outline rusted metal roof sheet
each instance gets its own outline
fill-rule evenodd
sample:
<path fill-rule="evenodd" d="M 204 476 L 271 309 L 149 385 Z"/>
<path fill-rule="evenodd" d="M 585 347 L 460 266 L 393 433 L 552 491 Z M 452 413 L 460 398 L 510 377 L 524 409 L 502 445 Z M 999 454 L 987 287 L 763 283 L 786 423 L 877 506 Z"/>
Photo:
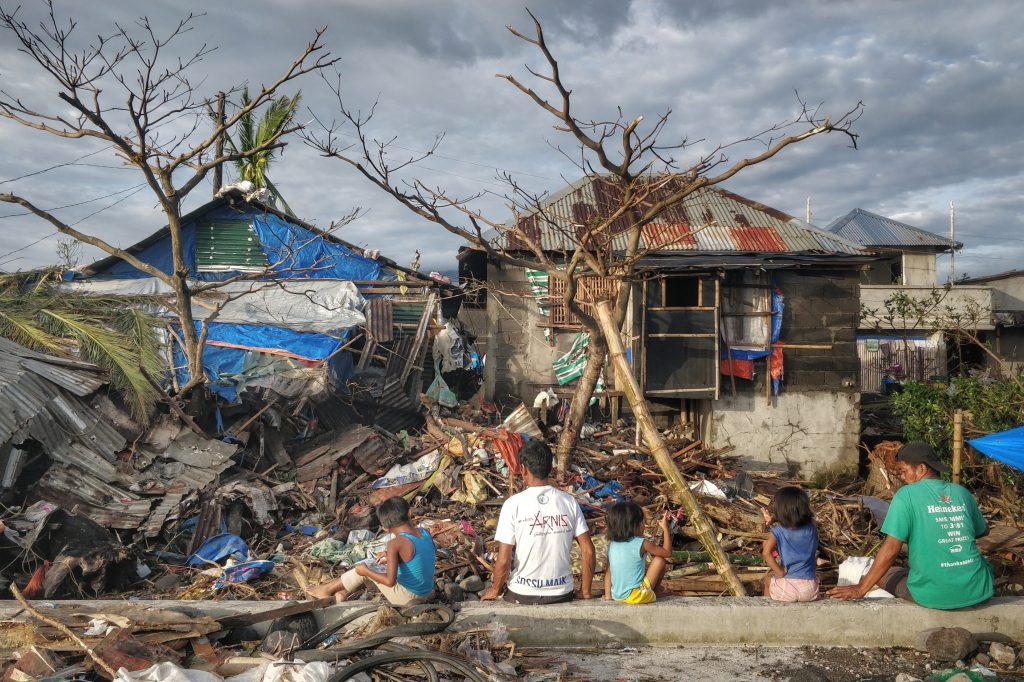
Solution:
<path fill-rule="evenodd" d="M 704 187 L 666 209 L 655 221 L 643 228 L 641 248 L 654 252 L 678 252 L 811 253 L 823 255 L 866 255 L 863 247 L 840 236 L 819 229 L 795 217 L 717 187 Z M 596 246 L 606 237 L 589 237 L 586 232 L 587 225 L 599 216 L 609 214 L 619 203 L 622 191 L 606 176 L 588 176 L 543 201 L 538 210 L 523 214 L 518 219 L 523 231 L 547 251 L 572 251 L 581 240 Z M 622 218 L 612 224 L 612 247 L 617 250 L 625 250 L 629 220 Z M 651 181 L 664 183 L 653 193 L 652 202 L 674 191 L 679 182 L 670 177 L 658 176 Z M 498 235 L 494 239 L 495 246 L 526 250 L 527 241 Z"/>
<path fill-rule="evenodd" d="M 941 251 L 949 251 L 951 246 L 949 239 L 895 220 L 857 208 L 826 226 L 827 231 L 864 246 L 873 247 L 923 247 Z M 958 242 L 953 242 L 953 248 L 960 249 L 963 245 Z"/>

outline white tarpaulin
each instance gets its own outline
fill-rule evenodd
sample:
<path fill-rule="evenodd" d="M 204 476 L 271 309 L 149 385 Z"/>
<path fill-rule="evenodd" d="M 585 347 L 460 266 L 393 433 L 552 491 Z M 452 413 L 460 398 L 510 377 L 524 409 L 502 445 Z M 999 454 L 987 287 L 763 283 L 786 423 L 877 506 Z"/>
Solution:
<path fill-rule="evenodd" d="M 239 281 L 225 284 L 193 297 L 192 315 L 198 320 L 206 319 L 219 309 L 214 321 L 225 323 L 265 325 L 288 328 L 296 331 L 329 334 L 365 324 L 366 319 L 362 311 L 366 303 L 356 286 L 351 281 L 320 279 L 307 280 Z M 150 295 L 169 295 L 173 292 L 167 284 L 156 278 L 93 280 L 65 283 L 65 289 L 87 294 L 125 296 Z M 197 287 L 209 284 L 204 282 L 190 282 L 190 286 Z"/>

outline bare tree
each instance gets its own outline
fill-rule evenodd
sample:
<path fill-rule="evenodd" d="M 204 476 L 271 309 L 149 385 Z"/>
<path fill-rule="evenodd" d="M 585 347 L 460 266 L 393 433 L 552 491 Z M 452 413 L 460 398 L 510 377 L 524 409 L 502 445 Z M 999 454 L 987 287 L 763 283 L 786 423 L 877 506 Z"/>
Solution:
<path fill-rule="evenodd" d="M 863 111 L 860 103 L 835 119 L 799 100 L 799 112 L 791 119 L 774 124 L 746 138 L 721 146 L 689 163 L 680 163 L 672 156 L 696 144 L 685 139 L 665 145 L 660 139 L 672 114 L 670 109 L 647 125 L 640 116 L 628 118 L 620 108 L 611 120 L 586 119 L 574 112 L 572 91 L 563 81 L 558 64 L 545 39 L 541 23 L 528 11 L 534 27 L 530 36 L 508 25 L 509 32 L 539 50 L 547 64 L 544 72 L 526 69 L 551 95 L 540 94 L 513 75 L 499 74 L 555 120 L 554 128 L 574 142 L 571 152 L 558 148 L 585 176 L 601 175 L 615 198 L 570 233 L 552 216 L 545 214 L 543 197 L 528 192 L 508 173 L 501 176 L 508 188 L 504 198 L 514 214 L 512 220 L 485 216 L 471 204 L 481 194 L 459 198 L 415 180 L 403 181 L 403 172 L 436 151 L 443 137 L 439 135 L 429 151 L 397 160 L 390 151 L 393 139 L 377 140 L 367 131 L 376 105 L 365 114 L 350 109 L 343 100 L 339 79 L 328 82 L 337 98 L 341 121 L 318 120 L 324 132 L 302 131 L 305 141 L 324 156 L 342 160 L 417 215 L 462 238 L 489 257 L 508 265 L 541 270 L 564 283 L 563 302 L 590 335 L 586 367 L 579 381 L 558 446 L 558 473 L 564 474 L 597 381 L 604 365 L 607 346 L 596 318 L 581 306 L 577 295 L 582 276 L 612 277 L 617 283 L 613 309 L 615 323 L 620 330 L 626 314 L 635 265 L 645 252 L 640 243 L 643 227 L 694 192 L 728 180 L 747 167 L 766 161 L 787 147 L 821 134 L 840 133 L 856 148 L 857 136 L 851 127 Z M 549 230 L 561 230 L 573 247 L 556 252 L 546 248 L 538 236 L 538 224 Z M 743 143 L 760 143 L 760 153 L 734 161 L 729 158 L 730 149 Z M 353 128 L 356 144 L 341 140 Z"/>
<path fill-rule="evenodd" d="M 953 342 L 959 349 L 964 345 L 974 346 L 983 351 L 999 374 L 1023 388 L 1021 372 L 1015 370 L 1012 364 L 999 355 L 983 337 L 983 329 L 992 322 L 991 305 L 985 305 L 970 296 L 959 297 L 954 294 L 963 290 L 947 284 L 916 292 L 897 290 L 883 301 L 880 308 L 871 308 L 862 304 L 860 317 L 862 326 L 868 326 L 878 332 L 901 335 L 904 349 L 910 347 L 909 334 L 925 332 L 929 334 L 941 333 L 945 339 Z M 923 367 L 918 376 L 908 377 L 920 381 L 926 378 Z"/>
<path fill-rule="evenodd" d="M 76 47 L 76 20 L 57 17 L 52 0 L 46 0 L 47 17 L 34 29 L 18 16 L 19 10 L 0 7 L 0 22 L 58 92 L 54 102 L 30 103 L 16 93 L 0 90 L 0 116 L 34 130 L 71 140 L 100 140 L 108 143 L 124 163 L 139 170 L 166 218 L 172 247 L 173 271 L 168 274 L 95 235 L 82 232 L 22 196 L 10 193 L 0 194 L 0 201 L 18 204 L 49 223 L 59 232 L 96 247 L 169 285 L 174 293 L 173 307 L 181 329 L 183 348 L 189 364 L 190 381 L 180 388 L 184 393 L 203 383 L 202 353 L 206 334 L 205 323 L 197 333 L 192 313 L 190 273 L 183 247 L 181 217 L 182 201 L 216 168 L 284 146 L 283 138 L 303 127 L 298 124 L 285 125 L 250 148 L 216 154 L 216 143 L 228 130 L 263 104 L 273 101 L 280 86 L 336 63 L 321 43 L 325 28 L 315 31 L 312 39 L 277 79 L 259 88 L 231 117 L 211 123 L 207 114 L 217 98 L 200 95 L 201 81 L 192 80 L 192 71 L 216 48 L 205 45 L 183 54 L 174 52 L 181 37 L 194 29 L 201 15 L 189 14 L 164 33 L 145 16 L 131 26 L 115 23 L 109 34 L 97 36 L 87 47 Z"/>

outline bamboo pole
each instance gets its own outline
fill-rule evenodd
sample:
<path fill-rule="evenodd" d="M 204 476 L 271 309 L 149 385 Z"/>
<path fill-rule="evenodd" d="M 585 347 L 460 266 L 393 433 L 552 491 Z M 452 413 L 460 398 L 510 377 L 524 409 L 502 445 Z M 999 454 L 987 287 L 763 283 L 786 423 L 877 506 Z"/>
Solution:
<path fill-rule="evenodd" d="M 674 500 L 685 508 L 704 548 L 733 596 L 747 596 L 746 589 L 733 569 L 727 556 L 718 542 L 716 529 L 685 482 L 652 418 L 635 378 L 626 359 L 618 328 L 615 324 L 607 300 L 597 303 L 597 313 L 608 348 L 610 357 L 617 374 L 616 384 L 621 387 L 631 407 L 638 426 L 637 432 L 642 434 L 652 454 L 674 491 Z"/>
<path fill-rule="evenodd" d="M 964 444 L 962 422 L 963 424 L 963 411 L 960 409 L 955 409 L 953 417 L 952 472 L 952 481 L 958 484 L 961 482 L 962 460 L 962 453 Z"/>

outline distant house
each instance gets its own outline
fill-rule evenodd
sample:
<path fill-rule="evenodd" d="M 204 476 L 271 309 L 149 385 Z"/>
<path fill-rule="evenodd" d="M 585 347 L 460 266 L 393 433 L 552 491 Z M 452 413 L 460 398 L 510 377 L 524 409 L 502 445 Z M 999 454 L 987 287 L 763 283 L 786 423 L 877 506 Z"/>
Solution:
<path fill-rule="evenodd" d="M 269 389 L 286 396 L 315 395 L 376 364 L 386 385 L 401 384 L 410 393 L 423 389 L 409 377 L 419 375 L 442 300 L 458 303 L 458 296 L 440 294 L 456 287 L 438 282 L 284 213 L 230 187 L 217 198 L 181 218 L 185 265 L 194 283 L 237 280 L 193 298 L 193 312 L 198 324 L 209 319 L 204 360 L 211 390 L 232 403 L 247 389 Z M 165 284 L 120 258 L 110 256 L 90 265 L 68 286 L 85 292 L 117 294 L 171 293 Z M 169 228 L 165 226 L 125 250 L 144 262 L 170 273 L 173 267 Z M 187 380 L 187 369 L 174 326 L 176 317 L 168 315 L 176 381 Z"/>
<path fill-rule="evenodd" d="M 979 318 L 979 329 L 991 329 L 992 291 L 986 286 L 957 284 L 951 287 L 940 287 L 937 282 L 937 255 L 959 250 L 963 245 L 922 229 L 858 208 L 829 224 L 825 230 L 875 251 L 879 257 L 862 272 L 860 293 L 863 315 L 858 326 L 858 353 L 861 364 L 861 385 L 864 392 L 879 392 L 885 375 L 920 380 L 948 373 L 946 341 L 941 320 L 951 311 L 970 312 Z M 934 314 L 917 320 L 890 314 L 887 305 L 899 293 L 918 300 L 941 300 Z"/>
<path fill-rule="evenodd" d="M 1024 366 L 1024 270 L 1011 270 L 986 276 L 963 279 L 960 284 L 971 286 L 981 286 L 991 288 L 993 329 L 982 333 L 982 340 L 1015 371 L 1020 371 Z"/>
<path fill-rule="evenodd" d="M 738 454 L 755 461 L 792 465 L 808 474 L 833 465 L 857 462 L 860 420 L 856 340 L 860 271 L 874 257 L 859 245 L 782 212 L 714 186 L 692 194 L 642 230 L 643 255 L 632 284 L 630 313 L 624 331 L 634 371 L 648 402 L 668 417 L 681 418 L 696 436 L 715 447 L 733 446 Z M 501 403 L 532 402 L 537 392 L 550 388 L 566 393 L 582 368 L 572 360 L 582 341 L 579 324 L 561 302 L 560 283 L 540 272 L 489 261 L 484 252 L 465 248 L 460 254 L 460 280 L 484 282 L 488 292 L 467 303 L 459 317 L 478 338 L 477 348 L 486 353 L 485 384 L 488 396 Z M 533 238 L 554 256 L 574 249 L 578 225 L 616 205 L 618 188 L 603 176 L 590 176 L 567 187 L 540 204 L 543 219 L 521 216 Z M 585 307 L 597 292 L 608 291 L 611 283 L 592 276 L 581 282 L 580 300 Z M 528 258 L 530 253 L 498 237 L 495 243 Z M 614 378 L 605 370 L 606 393 L 614 396 Z"/>

